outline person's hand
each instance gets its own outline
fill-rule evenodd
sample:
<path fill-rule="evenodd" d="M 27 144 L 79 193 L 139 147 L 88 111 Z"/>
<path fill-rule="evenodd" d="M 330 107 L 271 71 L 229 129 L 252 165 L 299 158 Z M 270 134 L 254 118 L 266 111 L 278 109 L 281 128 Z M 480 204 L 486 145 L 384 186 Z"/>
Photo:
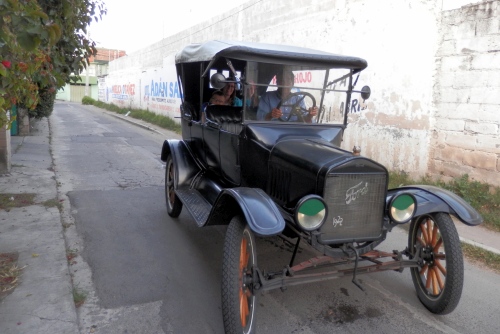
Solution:
<path fill-rule="evenodd" d="M 277 108 L 273 108 L 271 112 L 266 115 L 266 120 L 270 120 L 274 118 L 280 118 L 283 114 L 281 110 Z"/>
<path fill-rule="evenodd" d="M 272 113 L 272 118 L 280 118 L 283 114 L 281 110 L 276 108 L 274 108 L 271 113 Z"/>
<path fill-rule="evenodd" d="M 314 107 L 310 107 L 308 110 L 308 114 L 304 117 L 304 121 L 307 123 L 311 123 L 313 118 L 313 117 L 317 116 L 318 112 L 318 108 L 316 106 Z"/>
<path fill-rule="evenodd" d="M 318 107 L 317 106 L 309 108 L 308 113 L 309 111 L 309 115 L 313 117 L 316 116 L 317 116 L 318 112 Z"/>

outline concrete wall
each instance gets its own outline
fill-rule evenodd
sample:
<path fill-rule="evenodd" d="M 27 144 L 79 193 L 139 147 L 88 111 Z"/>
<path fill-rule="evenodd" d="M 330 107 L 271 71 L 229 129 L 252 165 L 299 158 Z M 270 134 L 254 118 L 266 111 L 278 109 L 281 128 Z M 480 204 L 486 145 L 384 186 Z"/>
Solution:
<path fill-rule="evenodd" d="M 146 109 L 171 116 L 178 116 L 180 99 L 175 89 L 175 78 L 172 73 L 173 55 L 187 44 L 212 39 L 228 39 L 297 45 L 365 58 L 369 65 L 358 80 L 358 86 L 371 85 L 372 95 L 365 110 L 353 110 L 349 118 L 349 125 L 345 135 L 343 147 L 350 150 L 354 145 L 362 146 L 362 154 L 378 161 L 391 169 L 407 172 L 414 176 L 431 173 L 461 173 L 455 166 L 463 165 L 465 160 L 477 163 L 463 170 L 479 180 L 500 185 L 500 178 L 472 172 L 485 167 L 493 173 L 498 173 L 499 140 L 498 125 L 498 96 L 488 98 L 488 108 L 485 103 L 483 87 L 472 86 L 474 81 L 464 81 L 463 76 L 476 77 L 470 70 L 480 65 L 485 72 L 489 71 L 497 53 L 499 39 L 497 6 L 500 0 L 484 2 L 468 7 L 443 11 L 443 1 L 419 0 L 264 0 L 257 3 L 253 1 L 163 40 L 144 49 L 110 63 L 109 73 L 99 95 L 107 97 L 106 101 L 120 105 Z M 470 99 L 482 107 L 487 118 L 449 117 L 450 103 L 460 103 L 449 95 L 456 79 L 463 85 L 470 85 Z M 460 147 L 469 156 L 457 158 L 447 148 L 457 141 L 457 136 L 470 146 Z M 491 90 L 498 89 L 498 74 L 494 81 L 492 72 L 482 80 L 488 83 Z M 446 45 L 457 40 L 456 59 L 448 53 L 454 48 Z M 487 36 L 481 43 L 477 37 L 481 28 Z M 471 60 L 471 51 L 463 53 L 462 49 L 474 50 L 480 53 Z M 467 140 L 473 138 L 474 146 Z M 461 93 L 456 91 L 456 99 Z"/>
<path fill-rule="evenodd" d="M 437 54 L 438 64 L 434 96 L 436 107 L 435 121 L 430 148 L 429 172 L 452 177 L 467 173 L 474 179 L 487 181 L 500 185 L 500 5 L 500 1 L 489 1 L 472 6 L 466 6 L 455 10 L 443 12 L 440 36 L 440 46 Z"/>

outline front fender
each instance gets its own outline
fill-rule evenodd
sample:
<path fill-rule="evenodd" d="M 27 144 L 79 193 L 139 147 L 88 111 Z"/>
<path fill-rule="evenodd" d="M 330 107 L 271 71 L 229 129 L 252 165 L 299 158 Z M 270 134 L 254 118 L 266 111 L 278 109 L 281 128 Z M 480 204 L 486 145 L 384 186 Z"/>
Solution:
<path fill-rule="evenodd" d="M 174 183 L 174 188 L 178 190 L 178 187 L 187 186 L 200 170 L 200 169 L 187 145 L 182 140 L 165 140 L 162 147 L 161 156 L 162 161 L 166 162 L 168 156 L 171 155 L 173 160 L 175 169 Z"/>
<path fill-rule="evenodd" d="M 263 190 L 256 188 L 239 187 L 224 189 L 219 195 L 212 209 L 206 225 L 227 224 L 234 215 L 241 213 L 252 231 L 259 236 L 269 236 L 276 235 L 282 232 L 285 226 L 285 222 L 276 205 L 268 195 Z"/>
<path fill-rule="evenodd" d="M 411 185 L 389 190 L 387 204 L 395 194 L 403 192 L 414 194 L 417 201 L 417 211 L 415 216 L 419 216 L 424 214 L 436 212 L 446 212 L 455 216 L 465 224 L 471 226 L 480 225 L 483 221 L 483 219 L 479 213 L 467 202 L 459 196 L 447 190 L 438 187 L 427 185 Z"/>

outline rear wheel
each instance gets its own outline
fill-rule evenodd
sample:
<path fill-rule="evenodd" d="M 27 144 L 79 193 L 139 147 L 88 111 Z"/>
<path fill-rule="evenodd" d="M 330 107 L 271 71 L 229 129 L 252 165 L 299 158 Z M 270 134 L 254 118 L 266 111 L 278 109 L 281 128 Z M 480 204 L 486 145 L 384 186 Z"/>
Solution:
<path fill-rule="evenodd" d="M 175 172 L 174 167 L 173 160 L 171 155 L 169 155 L 166 162 L 165 183 L 165 194 L 166 200 L 167 212 L 170 216 L 174 218 L 179 216 L 182 209 L 182 203 L 179 199 L 175 193 L 174 186 L 174 180 Z"/>
<path fill-rule="evenodd" d="M 256 252 L 255 239 L 252 232 L 241 217 L 237 216 L 231 220 L 226 233 L 224 244 L 222 281 L 222 307 L 225 332 L 227 334 L 255 333 L 255 323 L 254 319 L 256 302 L 256 297 L 254 293 L 252 281 L 253 267 L 256 266 Z"/>
<path fill-rule="evenodd" d="M 420 257 L 421 262 L 419 267 L 411 268 L 412 279 L 419 299 L 428 310 L 437 314 L 447 314 L 453 311 L 457 306 L 461 296 L 463 285 L 463 257 L 459 237 L 453 222 L 449 215 L 445 213 L 434 213 L 415 218 L 410 225 L 409 240 L 409 247 L 413 257 Z"/>

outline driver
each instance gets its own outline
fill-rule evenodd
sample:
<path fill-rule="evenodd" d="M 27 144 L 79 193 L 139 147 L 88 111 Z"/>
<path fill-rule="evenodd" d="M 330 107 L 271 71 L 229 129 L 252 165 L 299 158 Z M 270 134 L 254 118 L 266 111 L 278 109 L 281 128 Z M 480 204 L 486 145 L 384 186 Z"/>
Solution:
<path fill-rule="evenodd" d="M 291 106 L 301 99 L 302 99 L 299 104 L 303 113 L 303 118 L 306 123 L 311 123 L 314 116 L 316 116 L 318 112 L 318 107 L 313 107 L 306 109 L 302 96 L 293 96 L 288 98 L 291 92 L 291 89 L 294 83 L 294 75 L 292 71 L 283 71 L 282 75 L 277 75 L 277 85 L 286 87 L 280 87 L 276 90 L 267 92 L 263 95 L 262 95 L 258 106 L 257 117 L 258 120 L 264 120 L 268 121 L 273 120 L 277 120 L 283 116 L 287 120 L 291 111 Z M 300 121 L 299 117 L 293 113 L 288 121 Z M 277 107 L 280 102 L 281 101 L 284 106 L 279 109 Z"/>

